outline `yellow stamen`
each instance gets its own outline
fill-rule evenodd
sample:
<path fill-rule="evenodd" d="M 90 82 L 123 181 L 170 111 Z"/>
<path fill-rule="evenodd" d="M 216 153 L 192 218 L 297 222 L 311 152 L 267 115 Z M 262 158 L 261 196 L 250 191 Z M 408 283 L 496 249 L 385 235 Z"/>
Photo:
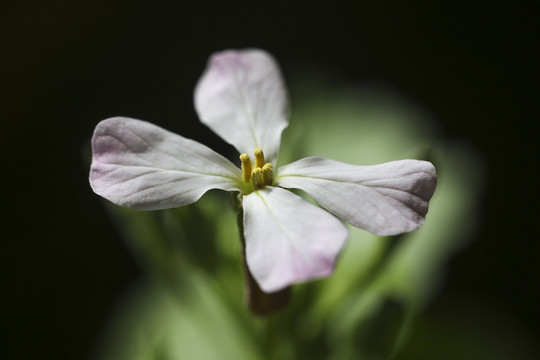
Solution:
<path fill-rule="evenodd" d="M 249 157 L 246 153 L 240 155 L 242 174 L 242 179 L 244 183 L 248 183 L 250 181 L 252 169 L 252 165 L 251 161 Z"/>
<path fill-rule="evenodd" d="M 257 147 L 254 151 L 255 159 L 255 167 L 257 168 L 261 168 L 264 166 L 265 162 L 264 154 L 263 153 L 262 149 L 258 148 Z"/>
<path fill-rule="evenodd" d="M 270 186 L 272 185 L 274 180 L 273 173 L 273 167 L 271 163 L 266 163 L 262 168 L 262 179 L 265 186 Z"/>
<path fill-rule="evenodd" d="M 256 168 L 251 171 L 251 179 L 253 186 L 254 190 L 258 190 L 264 187 L 263 176 L 263 170 L 259 167 Z"/>

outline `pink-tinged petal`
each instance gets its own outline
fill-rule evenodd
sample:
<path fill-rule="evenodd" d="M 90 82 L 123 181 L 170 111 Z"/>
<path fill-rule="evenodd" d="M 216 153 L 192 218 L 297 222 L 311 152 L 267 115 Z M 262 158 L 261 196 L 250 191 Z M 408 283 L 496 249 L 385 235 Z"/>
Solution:
<path fill-rule="evenodd" d="M 428 210 L 429 201 L 435 190 L 436 184 L 436 170 L 430 162 L 415 160 L 401 160 L 370 166 L 358 166 L 318 157 L 308 157 L 295 162 L 278 169 L 277 185 L 287 188 L 297 188 L 306 192 L 323 207 L 337 216 L 355 226 L 379 235 L 392 235 L 415 230 L 423 224 Z"/>
<path fill-rule="evenodd" d="M 275 163 L 279 148 L 282 130 L 288 126 L 288 101 L 285 85 L 278 64 L 271 55 L 264 51 L 255 49 L 247 50 L 230 50 L 212 54 L 206 69 L 196 87 L 195 94 L 195 107 L 201 121 L 209 127 L 226 141 L 233 145 L 241 153 L 252 154 L 255 148 L 262 148 L 269 162 Z"/>
<path fill-rule="evenodd" d="M 97 125 L 92 140 L 93 157 L 90 173 L 90 183 L 94 192 L 119 205 L 142 210 L 155 210 L 182 206 L 195 202 L 209 189 L 238 190 L 240 170 L 228 160 L 200 143 L 180 136 L 147 122 L 123 117 L 105 119 Z"/>
<path fill-rule="evenodd" d="M 320 278 L 328 276 L 333 272 L 336 259 L 345 243 L 348 233 L 344 224 L 332 215 L 289 191 L 274 187 L 268 187 L 243 197 L 244 219 L 244 233 L 246 244 L 246 258 L 249 269 L 262 290 L 269 293 L 278 291 L 292 284 L 316 278 Z"/>

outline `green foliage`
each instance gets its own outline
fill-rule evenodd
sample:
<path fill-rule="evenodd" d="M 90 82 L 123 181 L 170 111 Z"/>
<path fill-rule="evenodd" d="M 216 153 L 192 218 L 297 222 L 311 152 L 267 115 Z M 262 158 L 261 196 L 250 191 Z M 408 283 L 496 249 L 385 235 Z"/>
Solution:
<path fill-rule="evenodd" d="M 437 129 L 429 114 L 392 93 L 379 87 L 339 90 L 310 83 L 297 91 L 308 95 L 302 98 L 292 95 L 294 107 L 290 128 L 285 131 L 280 156 L 281 164 L 309 155 L 318 155 L 356 164 L 371 164 L 404 158 L 423 158 L 434 162 L 440 177 L 424 227 L 414 232 L 393 238 L 382 238 L 351 227 L 349 242 L 340 258 L 335 272 L 330 278 L 294 286 L 292 302 L 287 308 L 266 318 L 254 317 L 244 305 L 241 247 L 234 211 L 226 194 L 212 191 L 195 204 L 183 208 L 156 212 L 141 212 L 107 205 L 124 240 L 146 275 L 127 292 L 103 338 L 96 357 L 100 359 L 326 359 L 385 359 L 396 355 L 405 343 L 411 328 L 441 283 L 441 275 L 450 256 L 472 239 L 477 221 L 483 176 L 482 163 L 472 150 L 461 144 L 437 138 Z"/>

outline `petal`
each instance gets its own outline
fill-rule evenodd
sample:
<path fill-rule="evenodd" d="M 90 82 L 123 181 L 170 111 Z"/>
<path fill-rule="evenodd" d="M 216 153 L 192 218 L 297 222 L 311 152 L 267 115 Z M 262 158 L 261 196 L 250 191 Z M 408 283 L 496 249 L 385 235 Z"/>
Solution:
<path fill-rule="evenodd" d="M 414 230 L 423 225 L 429 202 L 436 186 L 436 174 L 434 166 L 430 162 L 415 160 L 401 160 L 370 166 L 357 166 L 318 157 L 308 157 L 280 168 L 276 179 L 277 185 L 287 188 L 297 188 L 306 192 L 323 207 L 337 216 L 355 226 L 379 235 L 393 235 Z"/>
<path fill-rule="evenodd" d="M 262 148 L 269 162 L 275 163 L 279 147 L 282 130 L 288 126 L 288 101 L 285 86 L 277 63 L 270 54 L 265 51 L 254 49 L 240 51 L 230 50 L 217 53 L 211 56 L 207 68 L 198 83 L 195 90 L 195 107 L 201 121 L 208 126 L 226 141 L 231 144 L 241 153 L 252 154 L 255 148 Z"/>
<path fill-rule="evenodd" d="M 240 170 L 226 159 L 202 144 L 173 133 L 147 122 L 123 117 L 105 119 L 97 125 L 92 140 L 93 157 L 90 173 L 90 183 L 94 192 L 119 205 L 142 210 L 153 210 L 183 206 L 195 202 L 209 189 L 238 190 L 240 175 Z"/>
<path fill-rule="evenodd" d="M 246 259 L 250 270 L 262 290 L 266 292 L 274 292 L 282 289 L 291 284 L 315 278 L 326 277 L 333 272 L 335 260 L 345 243 L 348 233 L 344 224 L 336 218 L 322 209 L 309 203 L 291 192 L 280 188 L 268 187 L 243 197 L 244 217 L 244 232 L 246 243 Z"/>

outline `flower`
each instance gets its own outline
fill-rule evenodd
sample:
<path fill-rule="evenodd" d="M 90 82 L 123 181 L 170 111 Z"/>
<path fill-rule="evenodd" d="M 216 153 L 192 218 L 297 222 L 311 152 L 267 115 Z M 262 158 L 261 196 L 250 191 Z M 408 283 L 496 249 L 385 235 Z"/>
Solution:
<path fill-rule="evenodd" d="M 352 165 L 320 157 L 308 157 L 279 168 L 275 177 L 273 167 L 276 163 L 282 132 L 288 125 L 288 103 L 286 90 L 278 65 L 271 55 L 260 49 L 230 50 L 213 54 L 195 90 L 195 107 L 201 121 L 240 152 L 241 168 L 204 145 L 144 121 L 123 117 L 105 119 L 97 125 L 92 140 L 93 157 L 90 173 L 90 183 L 94 192 L 118 205 L 143 210 L 154 210 L 184 206 L 196 201 L 211 188 L 238 192 L 243 207 L 244 235 L 247 266 L 262 290 L 269 293 L 278 291 L 294 283 L 329 276 L 333 271 L 336 260 L 346 241 L 348 232 L 341 219 L 355 226 L 379 235 L 393 235 L 414 230 L 423 224 L 430 199 L 436 187 L 435 167 L 429 161 L 403 160 L 368 166 Z M 321 207 L 312 204 L 287 189 L 300 189 L 310 195 Z M 254 154 L 253 162 L 248 154 Z"/>

